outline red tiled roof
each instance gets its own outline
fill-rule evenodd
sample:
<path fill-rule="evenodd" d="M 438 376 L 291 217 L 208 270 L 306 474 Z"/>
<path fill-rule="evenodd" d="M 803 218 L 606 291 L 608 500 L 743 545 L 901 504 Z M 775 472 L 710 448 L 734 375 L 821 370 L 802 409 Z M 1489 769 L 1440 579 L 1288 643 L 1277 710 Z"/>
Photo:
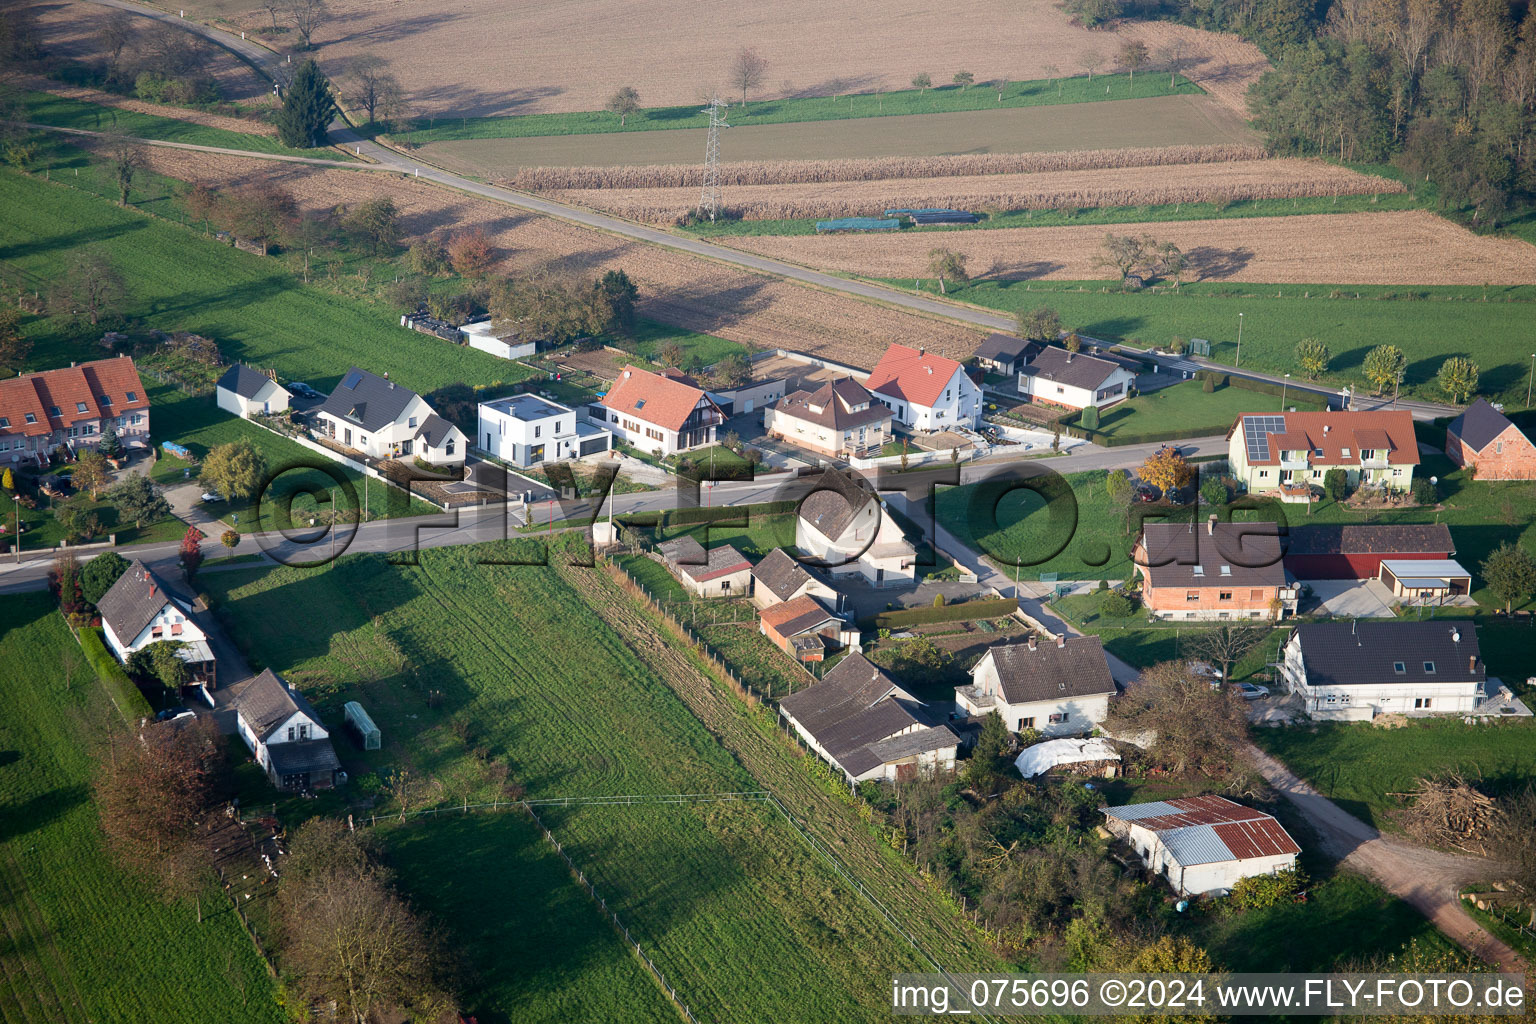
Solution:
<path fill-rule="evenodd" d="M 602 406 L 670 430 L 680 430 L 701 399 L 706 397 L 703 391 L 674 379 L 627 364 L 611 388 L 601 401 Z"/>
<path fill-rule="evenodd" d="M 790 601 L 780 603 L 763 610 L 760 616 L 761 621 L 783 637 L 788 637 L 820 626 L 837 617 L 814 595 L 803 595 Z"/>
<path fill-rule="evenodd" d="M 1249 458 L 1249 465 L 1277 465 L 1282 451 L 1307 450 L 1309 463 L 1314 466 L 1359 465 L 1361 448 L 1372 450 L 1387 449 L 1389 465 L 1416 465 L 1420 462 L 1411 413 L 1404 410 L 1373 410 L 1369 411 L 1311 411 L 1280 414 L 1240 414 L 1227 434 L 1229 441 L 1234 433 L 1242 431 L 1246 417 L 1261 415 L 1283 420 L 1283 431 L 1269 433 L 1269 458 L 1263 459 Z M 1347 448 L 1351 452 L 1347 458 L 1342 453 Z"/>
<path fill-rule="evenodd" d="M 118 357 L 35 373 L 0 381 L 0 415 L 9 425 L 0 425 L 0 432 L 39 436 L 86 421 L 94 421 L 148 408 L 148 399 L 131 357 Z M 27 423 L 27 413 L 32 413 L 35 422 Z"/>
<path fill-rule="evenodd" d="M 871 373 L 866 383 L 869 390 L 922 406 L 934 406 L 961 365 L 957 362 L 948 358 L 898 344 L 891 344 Z"/>

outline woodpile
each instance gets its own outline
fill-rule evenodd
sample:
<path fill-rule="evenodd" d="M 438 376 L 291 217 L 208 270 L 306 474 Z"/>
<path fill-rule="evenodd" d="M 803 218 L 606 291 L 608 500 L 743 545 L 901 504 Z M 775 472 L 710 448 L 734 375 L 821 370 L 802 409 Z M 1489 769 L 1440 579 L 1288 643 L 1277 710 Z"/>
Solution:
<path fill-rule="evenodd" d="M 1458 774 L 1453 773 L 1443 777 L 1419 780 L 1419 788 L 1413 792 L 1390 794 L 1411 801 L 1399 816 L 1406 832 L 1416 840 L 1437 846 L 1453 848 L 1481 856 L 1488 855 L 1487 843 L 1497 825 L 1497 803 Z"/>

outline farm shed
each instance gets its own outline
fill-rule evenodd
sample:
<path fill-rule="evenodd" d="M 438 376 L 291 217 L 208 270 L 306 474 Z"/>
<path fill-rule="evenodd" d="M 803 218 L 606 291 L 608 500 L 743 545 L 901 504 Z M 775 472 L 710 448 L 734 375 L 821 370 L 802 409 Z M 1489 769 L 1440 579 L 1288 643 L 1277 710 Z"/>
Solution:
<path fill-rule="evenodd" d="M 381 748 L 381 732 L 361 704 L 352 700 L 344 705 L 345 720 L 350 730 L 362 748 L 366 750 L 376 750 Z"/>
<path fill-rule="evenodd" d="M 1163 874 L 1179 895 L 1225 894 L 1242 878 L 1277 873 L 1294 867 L 1299 847 L 1274 817 L 1219 796 L 1209 795 L 1103 808 L 1109 833 L 1128 842 L 1151 872 Z"/>
<path fill-rule="evenodd" d="M 1449 529 L 1445 524 L 1308 524 L 1290 526 L 1285 542 L 1284 566 L 1299 580 L 1343 579 L 1348 580 L 1366 580 L 1378 578 L 1383 560 L 1437 560 L 1449 558 L 1456 552 Z"/>

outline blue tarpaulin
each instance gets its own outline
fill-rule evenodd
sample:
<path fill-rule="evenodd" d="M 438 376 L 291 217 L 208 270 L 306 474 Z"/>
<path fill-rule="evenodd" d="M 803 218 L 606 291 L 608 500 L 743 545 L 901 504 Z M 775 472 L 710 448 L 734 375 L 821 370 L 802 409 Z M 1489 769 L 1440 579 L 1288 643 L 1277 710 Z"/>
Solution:
<path fill-rule="evenodd" d="M 883 231 L 900 229 L 900 221 L 895 219 L 886 219 L 867 217 L 853 217 L 816 222 L 816 228 L 817 232 L 828 231 Z"/>

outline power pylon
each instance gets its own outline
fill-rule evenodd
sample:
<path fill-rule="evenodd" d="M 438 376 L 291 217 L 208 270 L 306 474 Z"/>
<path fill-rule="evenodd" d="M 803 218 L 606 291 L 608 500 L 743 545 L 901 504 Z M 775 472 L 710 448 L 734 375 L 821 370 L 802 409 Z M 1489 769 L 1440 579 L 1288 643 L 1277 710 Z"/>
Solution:
<path fill-rule="evenodd" d="M 704 112 L 709 114 L 710 118 L 706 146 L 705 163 L 701 196 L 698 206 L 699 210 L 708 212 L 711 223 L 715 221 L 720 207 L 719 162 L 719 129 L 730 126 L 725 122 L 724 114 L 727 104 L 716 95 L 711 98 L 710 105 Z"/>

